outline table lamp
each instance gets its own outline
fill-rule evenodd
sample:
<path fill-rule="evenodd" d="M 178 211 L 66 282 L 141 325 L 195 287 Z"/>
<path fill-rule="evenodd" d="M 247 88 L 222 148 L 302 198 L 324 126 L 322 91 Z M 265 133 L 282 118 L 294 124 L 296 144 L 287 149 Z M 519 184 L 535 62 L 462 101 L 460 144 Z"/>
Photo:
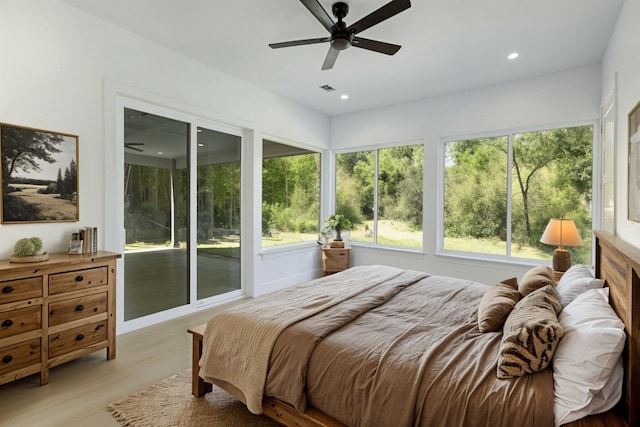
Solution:
<path fill-rule="evenodd" d="M 573 220 L 564 218 L 552 218 L 549 222 L 540 240 L 544 244 L 554 245 L 559 246 L 554 250 L 553 257 L 553 267 L 554 271 L 564 272 L 568 270 L 571 265 L 570 252 L 563 247 L 566 246 L 582 246 L 583 243 L 576 226 Z"/>

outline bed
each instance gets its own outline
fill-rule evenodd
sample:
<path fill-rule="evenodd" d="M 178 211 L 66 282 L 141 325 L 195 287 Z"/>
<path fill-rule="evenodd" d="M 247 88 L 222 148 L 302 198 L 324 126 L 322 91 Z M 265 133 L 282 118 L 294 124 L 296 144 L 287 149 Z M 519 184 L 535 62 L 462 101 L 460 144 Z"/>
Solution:
<path fill-rule="evenodd" d="M 263 412 L 285 425 L 331 426 L 352 425 L 421 425 L 425 426 L 484 425 L 490 420 L 491 425 L 554 426 L 554 374 L 550 367 L 539 372 L 497 379 L 496 357 L 507 353 L 501 330 L 480 332 L 478 328 L 478 302 L 487 291 L 488 285 L 379 266 L 367 266 L 313 281 L 251 302 L 251 309 L 232 309 L 205 325 L 189 330 L 193 335 L 193 395 L 200 396 L 207 392 L 213 383 L 232 393 L 254 413 Z M 596 276 L 606 281 L 611 305 L 624 324 L 624 382 L 621 404 L 602 415 L 584 418 L 573 425 L 638 425 L 640 331 L 639 296 L 640 251 L 608 233 L 596 232 L 597 250 Z M 447 308 L 454 299 L 457 309 Z M 533 369 L 529 360 L 524 369 Z M 549 336 L 549 328 L 544 328 L 545 337 Z M 248 353 L 252 357 L 237 357 Z"/>

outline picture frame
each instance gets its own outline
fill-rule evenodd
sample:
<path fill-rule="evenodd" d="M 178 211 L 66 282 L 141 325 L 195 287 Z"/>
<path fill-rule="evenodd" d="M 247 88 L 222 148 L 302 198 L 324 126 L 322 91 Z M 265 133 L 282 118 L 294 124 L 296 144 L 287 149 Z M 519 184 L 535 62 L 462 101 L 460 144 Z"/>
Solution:
<path fill-rule="evenodd" d="M 0 181 L 2 192 L 2 202 L 0 206 L 0 216 L 2 224 L 16 224 L 40 222 L 79 222 L 78 177 L 78 150 L 79 136 L 70 134 L 27 127 L 4 123 L 0 123 L 0 159 L 2 170 Z"/>
<path fill-rule="evenodd" d="M 632 221 L 640 222 L 640 100 L 629 113 L 628 118 L 628 136 L 629 140 L 628 155 L 628 219 Z"/>

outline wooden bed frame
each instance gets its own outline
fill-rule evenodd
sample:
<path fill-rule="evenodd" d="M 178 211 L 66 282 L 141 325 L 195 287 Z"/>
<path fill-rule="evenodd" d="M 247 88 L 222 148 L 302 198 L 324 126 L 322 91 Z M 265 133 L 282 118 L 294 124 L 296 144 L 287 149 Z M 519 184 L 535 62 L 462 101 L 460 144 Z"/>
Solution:
<path fill-rule="evenodd" d="M 596 231 L 596 277 L 603 278 L 610 289 L 611 305 L 624 323 L 627 336 L 626 348 L 623 354 L 625 369 L 622 400 L 615 409 L 603 414 L 588 417 L 566 425 L 568 427 L 640 427 L 640 250 L 608 232 Z M 325 427 L 345 427 L 343 424 L 314 408 L 309 408 L 303 413 L 297 411 L 287 404 L 270 397 L 264 397 L 262 411 L 271 418 L 286 426 Z M 211 391 L 212 386 L 199 377 L 199 362 L 202 352 L 202 340 L 206 324 L 188 330 L 192 335 L 192 394 L 198 398 Z"/>

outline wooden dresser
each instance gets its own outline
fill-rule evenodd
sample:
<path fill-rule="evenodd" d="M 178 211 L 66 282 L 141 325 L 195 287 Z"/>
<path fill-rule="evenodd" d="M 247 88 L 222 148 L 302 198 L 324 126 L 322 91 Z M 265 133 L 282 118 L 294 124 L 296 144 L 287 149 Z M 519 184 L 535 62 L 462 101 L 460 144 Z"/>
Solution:
<path fill-rule="evenodd" d="M 115 310 L 116 260 L 121 254 L 102 251 L 96 253 L 73 255 L 62 253 L 50 254 L 50 260 L 36 263 L 11 263 L 7 260 L 0 261 L 0 385 L 36 373 L 40 373 L 40 385 L 48 384 L 49 379 L 49 369 L 97 350 L 106 349 L 106 355 L 109 360 L 116 358 L 116 342 L 115 337 L 116 317 Z"/>
<path fill-rule="evenodd" d="M 323 276 L 342 271 L 349 268 L 349 262 L 350 248 L 321 248 L 322 254 Z"/>

